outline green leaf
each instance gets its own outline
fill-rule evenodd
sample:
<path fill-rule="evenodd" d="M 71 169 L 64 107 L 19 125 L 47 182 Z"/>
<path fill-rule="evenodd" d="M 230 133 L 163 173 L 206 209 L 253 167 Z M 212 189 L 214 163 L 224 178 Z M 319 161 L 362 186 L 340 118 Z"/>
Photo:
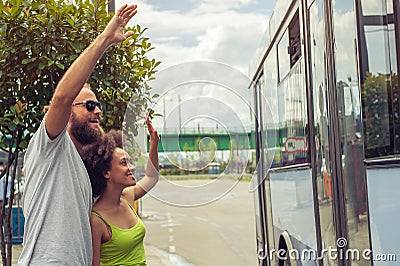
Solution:
<path fill-rule="evenodd" d="M 8 124 L 8 128 L 11 132 L 12 130 L 12 132 L 17 130 L 17 128 L 16 124 L 12 123 L 14 122 L 9 122 Z"/>
<path fill-rule="evenodd" d="M 6 74 L 11 77 L 16 78 L 20 76 L 20 74 L 16 72 L 13 72 Z"/>
<path fill-rule="evenodd" d="M 26 140 L 22 140 L 20 144 L 20 149 L 22 150 L 26 149 L 28 145 L 27 146 L 27 141 Z"/>
<path fill-rule="evenodd" d="M 25 149 L 32 135 L 37 129 L 43 117 L 41 111 L 49 102 L 58 83 L 70 65 L 106 26 L 111 17 L 107 12 L 107 1 L 91 1 L 75 0 L 76 5 L 66 4 L 62 1 L 49 0 L 43 1 L 10 0 L 0 2 L 0 66 L 0 88 L 6 88 L 0 107 L 0 127 L 14 131 L 20 128 L 27 134 L 24 136 L 25 142 L 20 144 L 21 149 Z M 134 35 L 126 41 L 121 44 L 110 47 L 98 62 L 95 69 L 88 80 L 97 96 L 99 101 L 104 102 L 105 109 L 104 114 L 111 113 L 105 116 L 102 124 L 106 130 L 121 127 L 126 106 L 134 95 L 131 110 L 137 117 L 146 110 L 148 103 L 157 96 L 150 96 L 151 91 L 149 87 L 144 85 L 156 71 L 158 60 L 148 57 L 148 51 L 152 49 L 150 39 L 142 33 L 147 29 L 138 25 L 132 28 Z M 132 132 L 137 132 L 137 127 L 133 122 L 129 129 Z M 15 105 L 18 100 L 23 101 L 25 105 Z M 4 5 L 10 5 L 10 9 L 6 11 Z M 4 138 L 0 130 L 0 140 Z M 97 21 L 94 29 L 94 17 Z"/>
<path fill-rule="evenodd" d="M 58 68 L 62 69 L 63 71 L 65 68 L 66 67 L 62 64 L 58 62 L 56 64 Z"/>
<path fill-rule="evenodd" d="M 36 60 L 36 58 L 27 58 L 22 60 L 22 64 L 27 64 Z"/>

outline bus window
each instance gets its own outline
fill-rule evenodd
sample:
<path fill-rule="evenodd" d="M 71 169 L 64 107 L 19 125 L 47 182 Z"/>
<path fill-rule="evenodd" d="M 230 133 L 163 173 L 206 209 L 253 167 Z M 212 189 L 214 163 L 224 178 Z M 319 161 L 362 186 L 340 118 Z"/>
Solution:
<path fill-rule="evenodd" d="M 309 161 L 307 153 L 308 152 L 307 129 L 307 106 L 306 93 L 304 81 L 304 74 L 302 60 L 299 60 L 286 77 L 278 86 L 278 94 L 279 123 L 278 135 L 280 150 L 280 165 L 284 166 L 296 164 L 305 163 Z"/>
<path fill-rule="evenodd" d="M 301 58 L 300 34 L 298 18 L 298 11 L 296 11 L 292 19 L 277 45 L 277 49 L 272 49 L 264 64 L 265 82 L 264 81 L 263 95 L 268 99 L 268 103 L 274 116 L 273 121 L 269 121 L 264 127 L 267 131 L 268 154 L 267 158 L 273 168 L 309 162 L 308 153 L 307 128 L 307 108 L 306 91 L 304 77 L 304 64 Z M 292 46 L 290 49 L 290 42 Z"/>
<path fill-rule="evenodd" d="M 289 25 L 289 47 L 290 63 L 290 67 L 293 67 L 300 57 L 301 55 L 301 50 L 300 33 L 300 29 L 299 22 L 298 13 L 297 11 L 294 17 Z"/>
<path fill-rule="evenodd" d="M 283 80 L 284 78 L 288 73 L 290 69 L 290 58 L 288 50 L 289 44 L 289 35 L 288 30 L 286 30 L 277 46 L 278 51 L 278 55 L 279 75 L 279 80 Z"/>
<path fill-rule="evenodd" d="M 277 47 L 278 51 L 279 78 L 281 82 L 289 72 L 294 66 L 301 56 L 301 51 L 300 30 L 298 12 L 297 11 L 291 21 L 288 28 L 284 33 L 279 42 Z"/>
<path fill-rule="evenodd" d="M 266 162 L 270 167 L 277 167 L 281 165 L 281 151 L 280 142 L 278 138 L 277 130 L 279 127 L 279 111 L 278 107 L 277 74 L 276 49 L 271 49 L 271 53 L 268 55 L 264 64 L 264 81 L 260 82 L 260 88 L 262 96 L 262 101 L 263 103 L 261 112 L 262 116 L 263 129 L 266 131 L 263 145 Z"/>
<path fill-rule="evenodd" d="M 398 31 L 398 26 L 395 19 L 393 7 L 391 1 L 379 1 L 371 3 L 367 1 L 360 1 L 358 13 L 359 18 L 358 33 L 359 38 L 358 42 L 360 54 L 360 75 L 363 112 L 365 136 L 365 154 L 366 158 L 374 158 L 400 154 L 400 136 L 399 97 L 397 61 L 396 46 L 396 28 Z"/>

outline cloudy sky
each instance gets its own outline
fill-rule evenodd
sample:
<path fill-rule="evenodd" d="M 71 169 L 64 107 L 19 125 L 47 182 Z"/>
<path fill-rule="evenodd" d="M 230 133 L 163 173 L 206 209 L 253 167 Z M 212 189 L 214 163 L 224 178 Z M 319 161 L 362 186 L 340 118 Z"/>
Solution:
<path fill-rule="evenodd" d="M 173 84 L 159 84 L 160 78 L 156 77 L 158 84 L 151 84 L 155 92 L 161 95 L 153 109 L 158 113 L 162 114 L 165 118 L 154 118 L 153 123 L 162 133 L 161 127 L 178 129 L 184 127 L 190 128 L 199 127 L 212 127 L 220 129 L 232 127 L 249 127 L 251 121 L 248 103 L 242 99 L 251 97 L 248 89 L 243 96 L 243 91 L 248 85 L 248 68 L 256 50 L 259 46 L 275 4 L 275 0 L 225 0 L 221 1 L 201 0 L 182 0 L 178 1 L 152 0 L 141 0 L 134 3 L 138 5 L 138 12 L 131 22 L 148 28 L 145 34 L 155 48 L 149 55 L 162 62 L 158 69 L 160 75 L 164 74 L 168 80 L 178 80 Z M 190 63 L 198 61 L 215 62 L 207 68 L 213 70 L 208 72 L 204 65 L 197 67 Z M 116 9 L 129 1 L 126 0 L 116 0 Z M 242 92 L 230 84 L 245 84 L 239 88 Z M 198 82 L 189 82 L 191 79 Z M 229 119 L 236 116 L 238 119 Z M 182 72 L 186 75 L 183 79 Z M 215 76 L 212 72 L 218 72 Z M 199 74 L 204 75 L 200 79 Z M 226 78 L 221 80 L 221 76 Z"/>
<path fill-rule="evenodd" d="M 155 48 L 153 56 L 162 62 L 160 69 L 179 63 L 197 60 L 210 60 L 227 64 L 247 74 L 248 65 L 253 54 L 260 41 L 276 1 L 272 0 L 224 0 L 220 1 L 202 0 L 176 0 L 172 1 L 158 0 L 141 0 L 133 2 L 138 5 L 138 14 L 133 18 L 133 22 L 148 28 L 147 34 Z M 115 0 L 117 8 L 128 1 L 124 0 Z"/>
<path fill-rule="evenodd" d="M 220 1 L 202 0 L 141 0 L 135 1 L 115 0 L 116 10 L 125 3 L 138 5 L 138 12 L 131 21 L 131 26 L 138 24 L 149 29 L 145 33 L 155 49 L 148 55 L 161 61 L 156 78 L 157 84 L 151 84 L 154 93 L 161 95 L 152 108 L 164 118 L 156 117 L 153 121 L 154 126 L 163 134 L 162 128 L 169 129 L 189 128 L 210 127 L 221 129 L 232 127 L 249 128 L 251 123 L 248 100 L 251 95 L 248 90 L 244 92 L 249 84 L 248 75 L 248 68 L 267 28 L 268 20 L 274 8 L 276 0 L 224 0 Z M 194 65 L 186 66 L 195 61 L 218 62 L 207 68 L 224 78 L 214 78 L 202 65 L 198 68 Z M 165 84 L 165 80 L 173 80 L 172 84 Z M 241 84 L 234 88 L 231 84 Z M 199 82 L 186 82 L 192 79 Z M 226 75 L 229 70 L 234 74 Z M 197 76 L 203 74 L 202 79 Z"/>

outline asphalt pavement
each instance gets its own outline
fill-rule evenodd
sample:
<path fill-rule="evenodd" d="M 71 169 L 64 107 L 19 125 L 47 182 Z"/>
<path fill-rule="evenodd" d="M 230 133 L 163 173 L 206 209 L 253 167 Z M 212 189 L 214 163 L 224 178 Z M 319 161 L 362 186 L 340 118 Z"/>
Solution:
<path fill-rule="evenodd" d="M 171 266 L 173 265 L 168 258 L 160 252 L 160 250 L 152 246 L 148 245 L 145 244 L 145 248 L 147 259 L 147 265 L 150 266 Z M 16 244 L 18 245 L 13 245 L 12 253 L 13 256 L 12 265 L 17 265 L 19 255 L 20 255 L 22 249 L 22 245 Z"/>

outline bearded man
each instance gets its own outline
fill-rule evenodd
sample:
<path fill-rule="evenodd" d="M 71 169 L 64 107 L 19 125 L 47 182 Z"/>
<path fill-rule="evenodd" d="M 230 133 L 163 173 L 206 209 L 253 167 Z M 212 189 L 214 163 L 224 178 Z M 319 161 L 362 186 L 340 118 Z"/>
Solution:
<path fill-rule="evenodd" d="M 25 223 L 23 249 L 17 265 L 92 265 L 92 253 L 91 232 L 89 220 L 92 203 L 92 192 L 89 178 L 80 154 L 83 146 L 96 141 L 103 132 L 99 124 L 100 120 L 101 105 L 86 83 L 97 62 L 109 46 L 123 41 L 133 35 L 133 31 L 124 33 L 124 29 L 129 20 L 137 13 L 136 5 L 125 5 L 118 10 L 105 29 L 86 49 L 73 63 L 58 84 L 50 106 L 38 130 L 30 141 L 25 157 L 24 165 L 26 180 L 23 203 L 23 210 L 25 217 Z"/>

